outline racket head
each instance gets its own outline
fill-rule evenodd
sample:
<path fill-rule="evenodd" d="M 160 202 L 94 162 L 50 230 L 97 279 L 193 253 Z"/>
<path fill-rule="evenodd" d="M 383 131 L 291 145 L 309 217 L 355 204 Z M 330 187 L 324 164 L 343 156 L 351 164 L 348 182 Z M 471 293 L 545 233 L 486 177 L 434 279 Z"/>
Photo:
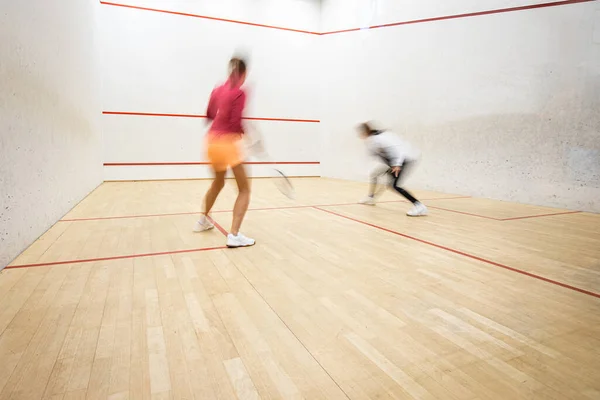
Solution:
<path fill-rule="evenodd" d="M 274 175 L 273 179 L 276 187 L 281 193 L 290 199 L 295 200 L 296 196 L 295 190 L 291 182 L 287 176 L 281 171 L 277 169 L 274 169 Z"/>
<path fill-rule="evenodd" d="M 267 151 L 263 137 L 260 131 L 254 124 L 247 124 L 248 129 L 246 131 L 248 145 L 246 149 L 249 155 L 260 159 L 270 161 L 267 163 L 271 164 L 269 155 Z M 294 200 L 296 196 L 295 190 L 289 178 L 280 170 L 276 168 L 272 168 L 271 178 L 273 181 L 277 189 L 284 195 L 290 199 Z"/>
<path fill-rule="evenodd" d="M 251 141 L 255 139 L 253 138 L 249 138 L 250 141 L 248 143 L 245 150 L 247 155 L 258 158 L 265 158 L 267 157 L 266 153 L 266 149 L 262 140 L 259 140 Z"/>
<path fill-rule="evenodd" d="M 259 129 L 252 123 L 248 122 L 249 123 L 245 123 L 246 152 L 249 156 L 258 158 L 263 159 L 267 159 L 268 157 L 263 137 Z"/>

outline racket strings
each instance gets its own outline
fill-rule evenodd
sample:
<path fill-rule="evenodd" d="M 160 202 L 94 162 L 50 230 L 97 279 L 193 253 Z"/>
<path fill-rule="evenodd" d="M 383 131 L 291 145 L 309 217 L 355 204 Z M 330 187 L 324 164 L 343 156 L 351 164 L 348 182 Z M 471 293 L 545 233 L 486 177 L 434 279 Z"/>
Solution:
<path fill-rule="evenodd" d="M 256 127 L 252 126 L 251 132 L 248 137 L 249 143 L 246 148 L 247 153 L 251 156 L 266 161 L 268 164 L 272 162 L 261 133 Z M 295 199 L 295 191 L 291 182 L 283 172 L 273 167 L 270 177 L 278 190 L 287 197 L 291 199 Z"/>
<path fill-rule="evenodd" d="M 275 185 L 279 191 L 287 197 L 291 199 L 295 199 L 295 191 L 291 183 L 287 177 L 279 170 L 275 169 L 275 176 L 272 178 Z"/>

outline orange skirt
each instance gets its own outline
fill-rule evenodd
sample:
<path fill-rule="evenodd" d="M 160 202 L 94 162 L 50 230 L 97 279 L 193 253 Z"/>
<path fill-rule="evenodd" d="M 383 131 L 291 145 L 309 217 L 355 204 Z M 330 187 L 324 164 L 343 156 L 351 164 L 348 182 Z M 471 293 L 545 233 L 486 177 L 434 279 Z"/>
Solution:
<path fill-rule="evenodd" d="M 207 157 L 213 169 L 218 172 L 226 171 L 229 168 L 235 167 L 243 162 L 242 148 L 241 143 L 241 135 L 236 133 L 218 134 L 212 134 L 209 132 L 206 139 L 206 149 Z"/>

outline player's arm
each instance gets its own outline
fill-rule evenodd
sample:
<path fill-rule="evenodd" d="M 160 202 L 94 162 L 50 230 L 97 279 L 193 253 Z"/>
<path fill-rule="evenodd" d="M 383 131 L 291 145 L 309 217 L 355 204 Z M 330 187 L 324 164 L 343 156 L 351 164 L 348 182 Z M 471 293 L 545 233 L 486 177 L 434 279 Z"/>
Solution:
<path fill-rule="evenodd" d="M 233 102 L 231 112 L 231 122 L 235 123 L 239 122 L 241 129 L 241 133 L 245 132 L 242 122 L 243 111 L 244 111 L 246 100 L 246 96 L 244 92 L 240 92 Z"/>
<path fill-rule="evenodd" d="M 385 150 L 388 155 L 388 159 L 390 160 L 390 165 L 392 174 L 397 177 L 401 170 L 404 160 L 403 152 L 400 146 L 396 145 L 390 145 Z"/>
<path fill-rule="evenodd" d="M 217 103 L 215 97 L 216 89 L 214 89 L 211 93 L 208 104 L 206 113 L 207 119 L 207 121 L 211 122 L 215 118 L 218 111 Z"/>

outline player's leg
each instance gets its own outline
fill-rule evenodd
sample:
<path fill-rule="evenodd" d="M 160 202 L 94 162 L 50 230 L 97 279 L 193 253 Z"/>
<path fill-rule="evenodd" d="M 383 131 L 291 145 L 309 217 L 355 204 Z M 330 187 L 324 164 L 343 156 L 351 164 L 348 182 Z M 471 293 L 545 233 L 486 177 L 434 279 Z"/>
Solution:
<path fill-rule="evenodd" d="M 378 166 L 370 173 L 369 194 L 358 203 L 362 204 L 371 205 L 376 205 L 376 197 L 378 185 L 378 181 L 386 172 L 389 168 L 388 166 Z"/>
<path fill-rule="evenodd" d="M 200 219 L 196 223 L 194 227 L 194 232 L 200 232 L 212 229 L 214 225 L 210 219 L 209 214 L 219 194 L 223 188 L 225 183 L 225 179 L 226 171 L 214 171 L 214 178 L 212 182 L 211 186 L 207 192 L 204 199 L 204 212 Z"/>
<path fill-rule="evenodd" d="M 238 187 L 238 195 L 234 206 L 233 215 L 233 219 L 230 232 L 227 239 L 227 247 L 243 247 L 255 245 L 254 239 L 249 238 L 240 233 L 239 231 L 249 205 L 250 197 L 250 184 L 243 164 L 240 163 L 232 168 L 233 173 Z"/>
<path fill-rule="evenodd" d="M 209 214 L 218 196 L 225 185 L 225 181 L 226 171 L 214 171 L 215 178 L 214 178 L 210 188 L 206 194 L 204 204 L 204 214 L 207 215 Z"/>
<path fill-rule="evenodd" d="M 212 229 L 214 226 L 209 217 L 209 214 L 217 198 L 224 186 L 226 173 L 228 167 L 226 154 L 227 150 L 219 140 L 209 137 L 206 143 L 207 152 L 207 156 L 214 174 L 214 178 L 209 189 L 206 194 L 204 200 L 204 213 L 194 226 L 194 232 L 200 232 Z"/>
<path fill-rule="evenodd" d="M 427 209 L 425 205 L 424 205 L 409 192 L 400 186 L 402 180 L 413 166 L 412 162 L 406 160 L 403 164 L 397 176 L 394 177 L 393 185 L 392 185 L 395 190 L 413 204 L 413 208 L 407 212 L 407 215 L 412 216 L 422 216 L 427 215 Z"/>

